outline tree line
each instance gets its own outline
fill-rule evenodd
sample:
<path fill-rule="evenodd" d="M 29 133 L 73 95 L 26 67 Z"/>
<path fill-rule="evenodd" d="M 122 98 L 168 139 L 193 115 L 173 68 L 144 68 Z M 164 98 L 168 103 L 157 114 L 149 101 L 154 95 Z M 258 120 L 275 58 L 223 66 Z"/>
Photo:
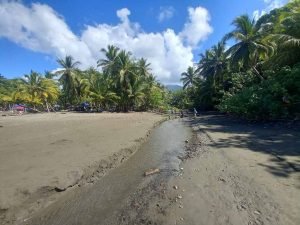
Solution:
<path fill-rule="evenodd" d="M 242 15 L 234 19 L 232 23 L 234 29 L 223 37 L 218 43 L 200 55 L 200 60 L 195 67 L 189 67 L 186 72 L 181 73 L 184 90 L 177 93 L 174 96 L 178 101 L 174 104 L 180 107 L 195 107 L 202 110 L 209 110 L 216 109 L 220 111 L 253 119 L 261 119 L 292 118 L 299 117 L 300 109 L 300 0 L 294 0 L 285 5 L 284 7 L 273 10 L 256 20 L 247 15 Z M 233 42 L 232 46 L 227 46 Z"/>
<path fill-rule="evenodd" d="M 122 50 L 115 46 L 110 45 L 105 49 L 101 50 L 105 57 L 97 61 L 97 67 L 101 69 L 91 68 L 84 70 L 79 69 L 80 62 L 74 60 L 71 55 L 57 61 L 62 68 L 52 73 L 46 71 L 43 75 L 33 71 L 22 78 L 16 79 L 7 79 L 0 75 L 0 103 L 2 107 L 6 107 L 10 104 L 15 103 L 25 104 L 37 110 L 46 110 L 50 111 L 55 105 L 59 105 L 65 109 L 74 107 L 84 103 L 88 103 L 90 108 L 105 110 L 123 111 L 134 110 L 162 109 L 166 107 L 166 101 L 168 92 L 163 85 L 159 83 L 151 72 L 150 65 L 145 58 L 135 59 L 129 51 Z"/>

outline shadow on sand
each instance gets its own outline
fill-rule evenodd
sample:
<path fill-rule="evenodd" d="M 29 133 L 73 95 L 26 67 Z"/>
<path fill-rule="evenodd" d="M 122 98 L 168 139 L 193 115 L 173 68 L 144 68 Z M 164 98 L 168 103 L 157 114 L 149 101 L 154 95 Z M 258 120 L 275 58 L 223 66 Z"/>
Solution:
<path fill-rule="evenodd" d="M 251 122 L 218 114 L 205 114 L 191 121 L 192 125 L 200 124 L 206 127 L 202 128 L 202 132 L 217 132 L 229 134 L 231 138 L 221 138 L 217 140 L 213 140 L 209 145 L 214 148 L 238 147 L 245 148 L 252 151 L 260 152 L 270 155 L 270 164 L 257 164 L 266 168 L 266 170 L 276 176 L 287 177 L 294 173 L 300 173 L 300 156 L 300 144 L 300 125 L 293 122 L 284 123 L 282 122 L 271 122 L 265 123 Z"/>

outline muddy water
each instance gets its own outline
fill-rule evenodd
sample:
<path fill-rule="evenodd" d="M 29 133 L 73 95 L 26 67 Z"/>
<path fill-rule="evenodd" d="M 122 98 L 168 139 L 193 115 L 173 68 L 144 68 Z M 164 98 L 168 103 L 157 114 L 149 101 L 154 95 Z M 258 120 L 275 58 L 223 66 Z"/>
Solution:
<path fill-rule="evenodd" d="M 183 153 L 185 145 L 185 140 L 191 138 L 191 129 L 183 122 L 179 120 L 172 120 L 165 122 L 153 130 L 147 142 L 143 144 L 140 150 L 136 152 L 133 156 L 119 167 L 115 169 L 91 186 L 84 186 L 67 194 L 64 198 L 53 204 L 27 223 L 34 225 L 92 225 L 104 224 L 115 212 L 119 210 L 126 199 L 137 190 L 137 187 L 150 180 L 155 178 L 156 175 L 145 177 L 143 175 L 144 171 L 150 168 L 160 168 L 163 173 L 168 174 L 175 170 L 179 170 L 180 161 L 177 156 Z"/>

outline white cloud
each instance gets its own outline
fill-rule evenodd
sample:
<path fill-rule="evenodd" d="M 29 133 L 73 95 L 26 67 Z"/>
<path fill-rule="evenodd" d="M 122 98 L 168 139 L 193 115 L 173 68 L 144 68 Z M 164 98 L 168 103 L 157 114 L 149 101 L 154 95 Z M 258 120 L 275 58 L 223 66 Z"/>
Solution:
<path fill-rule="evenodd" d="M 274 9 L 277 8 L 284 6 L 289 0 L 263 0 L 266 6 L 265 5 L 265 9 L 261 10 L 255 10 L 252 15 L 253 17 L 253 19 L 257 20 L 262 16 Z"/>
<path fill-rule="evenodd" d="M 191 8 L 192 7 L 188 8 L 189 17 L 188 21 L 184 26 L 184 28 L 180 35 L 189 45 L 195 46 L 201 41 L 205 40 L 208 36 L 210 34 L 214 31 L 213 30 L 209 23 L 210 19 L 210 16 L 208 11 L 204 8 L 201 7 Z"/>
<path fill-rule="evenodd" d="M 14 42 L 24 47 L 34 51 L 46 53 L 60 57 L 70 54 L 76 56 L 84 65 L 90 62 L 92 58 L 89 50 L 86 44 L 79 39 L 69 28 L 60 16 L 49 6 L 36 3 L 30 8 L 27 7 L 18 2 L 5 1 L 0 4 L 0 37 L 5 37 Z"/>
<path fill-rule="evenodd" d="M 159 22 L 161 22 L 165 20 L 171 19 L 173 16 L 175 12 L 175 9 L 171 6 L 167 6 L 169 7 L 160 7 L 160 12 L 158 16 L 158 17 Z"/>
<path fill-rule="evenodd" d="M 115 12 L 120 19 L 120 23 L 113 25 L 106 24 L 86 25 L 80 35 L 75 35 L 67 25 L 63 18 L 59 15 L 50 7 L 44 4 L 35 3 L 30 6 L 26 6 L 18 1 L 0 1 L 0 36 L 8 39 L 25 48 L 38 52 L 46 53 L 56 57 L 63 57 L 69 54 L 82 63 L 82 68 L 86 68 L 90 66 L 95 66 L 98 59 L 103 56 L 100 49 L 112 44 L 132 52 L 135 57 L 146 57 L 151 64 L 153 73 L 157 76 L 159 80 L 165 83 L 174 83 L 179 82 L 180 75 L 189 66 L 193 64 L 193 55 L 192 51 L 199 42 L 205 40 L 212 30 L 209 24 L 209 14 L 207 10 L 200 7 L 188 9 L 189 15 L 188 21 L 185 24 L 182 32 L 177 33 L 171 29 L 167 29 L 161 32 L 153 32 L 147 33 L 143 31 L 138 23 L 132 23 L 129 19 L 130 12 L 126 7 Z"/>
<path fill-rule="evenodd" d="M 264 1 L 267 5 L 267 10 L 269 11 L 276 8 L 282 7 L 284 5 L 289 1 L 287 0 L 264 0 Z"/>

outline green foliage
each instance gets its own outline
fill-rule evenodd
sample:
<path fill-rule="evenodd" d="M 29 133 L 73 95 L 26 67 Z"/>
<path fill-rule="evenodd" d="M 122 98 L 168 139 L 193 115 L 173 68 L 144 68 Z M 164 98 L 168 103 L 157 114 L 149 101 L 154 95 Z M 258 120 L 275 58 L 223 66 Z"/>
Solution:
<path fill-rule="evenodd" d="M 261 119 L 290 118 L 299 116 L 300 110 L 299 68 L 300 58 L 300 0 L 295 0 L 289 2 L 286 6 L 276 9 L 256 20 L 252 19 L 247 15 L 243 15 L 234 19 L 232 23 L 234 29 L 230 32 L 216 45 L 202 54 L 198 66 L 193 74 L 193 80 L 197 80 L 192 85 L 188 85 L 187 97 L 194 107 L 204 110 L 216 109 L 248 118 Z M 230 39 L 234 41 L 233 45 L 227 50 L 225 50 L 226 41 Z"/>
<path fill-rule="evenodd" d="M 170 100 L 170 105 L 175 107 L 179 109 L 191 108 L 193 104 L 193 103 L 190 98 L 191 94 L 191 89 L 187 89 L 183 90 L 179 90 L 172 93 L 172 96 Z"/>
<path fill-rule="evenodd" d="M 53 80 L 42 77 L 41 75 L 33 71 L 29 75 L 25 75 L 21 82 L 17 86 L 16 90 L 12 94 L 12 102 L 25 103 L 34 107 L 44 106 L 48 109 L 48 103 L 55 103 L 59 96 L 59 90 L 57 84 Z"/>
<path fill-rule="evenodd" d="M 269 119 L 295 117 L 300 111 L 300 66 L 298 65 L 291 69 L 286 67 L 276 72 L 268 79 L 260 83 L 249 86 L 244 88 L 235 94 L 226 93 L 218 107 L 221 111 L 231 113 L 253 119 Z"/>
<path fill-rule="evenodd" d="M 54 104 L 58 103 L 66 108 L 69 106 L 75 106 L 84 102 L 89 102 L 93 108 L 111 110 L 125 111 L 132 110 L 145 110 L 159 108 L 165 108 L 167 104 L 167 92 L 163 86 L 159 83 L 151 73 L 150 65 L 145 58 L 135 59 L 131 53 L 113 46 L 108 46 L 108 48 L 100 50 L 104 53 L 105 58 L 98 61 L 98 65 L 104 72 L 99 72 L 94 67 L 83 71 L 78 68 L 79 62 L 74 60 L 72 56 L 67 56 L 62 59 L 56 60 L 62 68 L 53 73 L 46 71 L 44 76 L 33 71 L 23 79 L 14 82 L 1 76 L 0 79 L 0 104 L 4 105 L 8 103 L 21 103 L 33 106 L 35 108 L 48 109 Z"/>
<path fill-rule="evenodd" d="M 7 79 L 1 75 L 0 76 L 0 106 L 2 106 L 6 104 L 6 103 L 10 103 L 12 102 L 12 98 L 11 96 L 17 86 L 17 83 L 20 82 L 16 79 L 10 79 L 12 80 Z"/>

